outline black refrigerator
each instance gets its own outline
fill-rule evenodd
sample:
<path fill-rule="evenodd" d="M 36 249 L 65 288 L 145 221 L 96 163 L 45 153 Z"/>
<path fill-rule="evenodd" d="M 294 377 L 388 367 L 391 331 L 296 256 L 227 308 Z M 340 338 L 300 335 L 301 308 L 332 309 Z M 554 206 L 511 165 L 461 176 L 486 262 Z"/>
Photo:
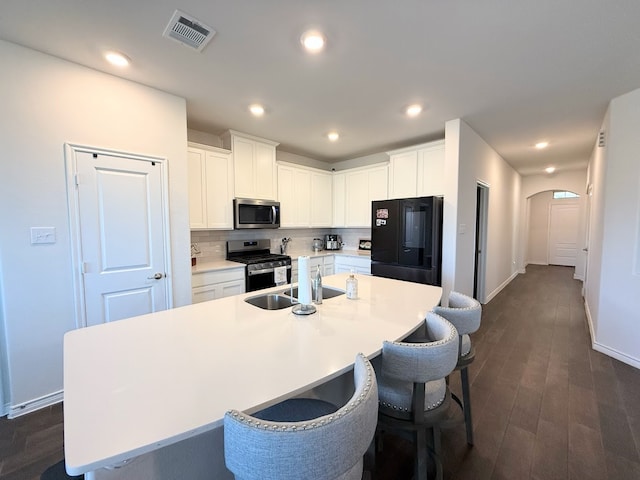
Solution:
<path fill-rule="evenodd" d="M 372 201 L 371 266 L 371 275 L 433 285 L 441 286 L 442 240 L 442 223 L 443 201 L 442 197 L 433 196 L 427 197 Z"/>

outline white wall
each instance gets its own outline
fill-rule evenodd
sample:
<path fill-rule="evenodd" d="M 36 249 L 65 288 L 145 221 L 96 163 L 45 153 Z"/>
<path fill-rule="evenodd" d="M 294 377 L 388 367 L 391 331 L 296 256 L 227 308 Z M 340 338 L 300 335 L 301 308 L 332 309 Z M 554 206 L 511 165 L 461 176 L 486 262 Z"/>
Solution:
<path fill-rule="evenodd" d="M 588 265 L 585 286 L 585 300 L 594 341 L 594 348 L 625 362 L 640 368 L 640 288 L 640 272 L 638 268 L 638 257 L 640 253 L 640 171 L 640 137 L 637 132 L 640 121 L 640 88 L 612 100 L 603 123 L 603 129 L 606 135 L 606 144 L 604 148 L 595 147 L 589 167 L 589 182 L 592 186 Z"/>
<path fill-rule="evenodd" d="M 527 263 L 546 265 L 548 264 L 548 245 L 549 223 L 549 207 L 553 197 L 552 192 L 548 191 L 535 194 L 529 198 L 529 232 L 527 240 Z"/>
<path fill-rule="evenodd" d="M 473 294 L 475 259 L 476 186 L 480 182 L 489 186 L 489 196 L 485 283 L 486 301 L 490 301 L 516 274 L 516 261 L 518 254 L 518 238 L 521 185 L 521 176 L 509 165 L 474 131 L 463 121 L 459 119 L 448 122 L 445 126 L 446 137 L 445 154 L 445 181 L 446 185 L 443 242 L 443 284 L 456 290 L 468 294 Z"/>
<path fill-rule="evenodd" d="M 0 40 L 0 62 L 3 66 L 0 89 L 1 120 L 0 201 L 0 318 L 4 334 L 2 374 L 8 386 L 3 398 L 14 411 L 23 406 L 28 409 L 55 399 L 62 389 L 62 346 L 64 333 L 75 328 L 65 167 L 64 146 L 67 142 L 164 157 L 168 159 L 171 240 L 174 306 L 190 303 L 191 272 L 190 268 L 186 152 L 186 103 L 183 99 Z M 29 232 L 32 226 L 56 227 L 57 243 L 49 245 L 31 246 Z"/>

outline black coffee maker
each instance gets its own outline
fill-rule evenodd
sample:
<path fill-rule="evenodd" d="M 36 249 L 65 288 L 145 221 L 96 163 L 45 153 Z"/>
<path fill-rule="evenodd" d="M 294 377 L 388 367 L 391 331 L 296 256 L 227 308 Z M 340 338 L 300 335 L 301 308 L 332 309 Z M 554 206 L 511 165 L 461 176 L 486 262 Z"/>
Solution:
<path fill-rule="evenodd" d="M 325 236 L 325 249 L 328 250 L 338 250 L 342 248 L 342 240 L 340 235 L 332 234 L 328 234 L 326 235 Z"/>

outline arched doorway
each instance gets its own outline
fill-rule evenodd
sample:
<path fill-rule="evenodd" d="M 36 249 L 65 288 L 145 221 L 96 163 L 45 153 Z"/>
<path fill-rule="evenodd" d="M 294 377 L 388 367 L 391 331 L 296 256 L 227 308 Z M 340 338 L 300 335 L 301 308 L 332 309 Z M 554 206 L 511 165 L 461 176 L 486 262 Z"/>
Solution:
<path fill-rule="evenodd" d="M 568 191 L 548 190 L 534 194 L 527 198 L 528 223 L 527 234 L 526 264 L 531 264 L 572 266 L 576 268 L 580 238 L 580 197 L 577 193 Z"/>

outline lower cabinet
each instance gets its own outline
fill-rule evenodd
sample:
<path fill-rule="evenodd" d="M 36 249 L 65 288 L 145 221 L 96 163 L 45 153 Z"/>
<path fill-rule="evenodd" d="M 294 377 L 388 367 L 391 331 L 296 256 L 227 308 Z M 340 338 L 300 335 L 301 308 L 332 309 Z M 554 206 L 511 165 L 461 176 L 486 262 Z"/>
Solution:
<path fill-rule="evenodd" d="M 344 255 L 335 255 L 335 273 L 341 273 L 353 271 L 358 274 L 362 274 L 371 275 L 371 262 L 370 258 Z"/>
<path fill-rule="evenodd" d="M 321 268 L 321 273 L 323 276 L 332 275 L 335 273 L 334 262 L 334 255 L 326 255 L 320 256 L 310 257 L 310 269 L 311 277 L 314 277 L 319 265 Z M 298 263 L 297 258 L 292 258 L 292 283 L 298 283 Z"/>
<path fill-rule="evenodd" d="M 234 295 L 245 293 L 245 276 L 244 267 L 236 269 L 230 269 L 196 273 L 192 274 L 192 303 L 198 303 Z"/>

